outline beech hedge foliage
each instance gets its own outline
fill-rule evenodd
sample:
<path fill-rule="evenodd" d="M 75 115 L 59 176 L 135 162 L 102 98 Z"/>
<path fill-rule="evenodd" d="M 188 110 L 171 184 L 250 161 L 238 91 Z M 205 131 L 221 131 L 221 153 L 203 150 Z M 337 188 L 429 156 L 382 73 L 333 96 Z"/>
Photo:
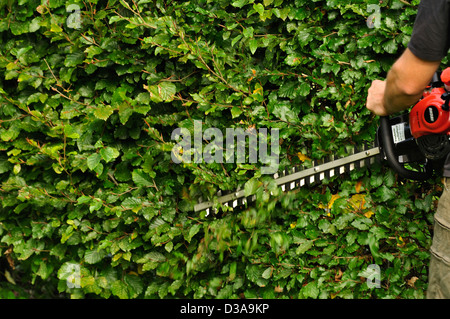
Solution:
<path fill-rule="evenodd" d="M 439 179 L 420 183 L 402 180 L 382 163 L 289 192 L 278 190 L 271 176 L 261 174 L 262 163 L 174 163 L 170 153 L 177 142 L 171 136 L 176 127 L 194 131 L 194 121 L 201 121 L 203 130 L 213 127 L 225 132 L 226 128 L 279 129 L 279 170 L 347 154 L 352 148 L 373 143 L 378 122 L 364 107 L 369 82 L 382 77 L 408 44 L 419 0 L 350 1 L 324 0 L 83 0 L 4 0 L 0 4 L 0 298 L 414 298 L 423 298 L 427 287 L 429 251 L 432 235 L 432 216 L 442 189 Z M 239 187 L 256 196 L 256 203 L 233 210 L 224 208 L 216 213 L 194 212 L 193 207 L 202 198 L 213 198 L 219 190 L 230 191 Z M 370 265 L 379 267 L 380 286 L 371 286 Z"/>

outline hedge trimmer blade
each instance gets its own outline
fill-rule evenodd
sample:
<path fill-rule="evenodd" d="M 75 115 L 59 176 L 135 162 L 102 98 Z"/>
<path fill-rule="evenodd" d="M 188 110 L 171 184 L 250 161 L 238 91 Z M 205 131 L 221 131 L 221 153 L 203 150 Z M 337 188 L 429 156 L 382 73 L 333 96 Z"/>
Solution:
<path fill-rule="evenodd" d="M 375 147 L 358 152 L 354 148 L 351 155 L 337 159 L 331 158 L 330 160 L 320 164 L 316 162 L 313 165 L 313 167 L 301 170 L 297 166 L 290 170 L 275 174 L 274 179 L 277 185 L 283 191 L 287 191 L 296 189 L 306 185 L 308 186 L 312 184 L 334 176 L 340 175 L 355 169 L 368 166 L 375 162 L 375 157 L 379 155 L 380 151 L 379 147 Z M 196 212 L 206 210 L 208 216 L 212 208 L 217 203 L 233 208 L 249 203 L 255 200 L 255 195 L 249 196 L 245 196 L 245 191 L 242 189 L 223 195 L 219 192 L 216 199 L 200 202 L 193 207 Z"/>

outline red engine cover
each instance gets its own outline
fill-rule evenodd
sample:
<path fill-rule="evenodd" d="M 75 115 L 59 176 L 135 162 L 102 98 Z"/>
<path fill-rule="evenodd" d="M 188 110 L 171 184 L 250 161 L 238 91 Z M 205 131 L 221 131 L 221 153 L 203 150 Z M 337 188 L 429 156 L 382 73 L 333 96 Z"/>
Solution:
<path fill-rule="evenodd" d="M 450 112 L 442 109 L 442 105 L 446 102 L 440 97 L 446 92 L 444 88 L 434 88 L 429 92 L 424 93 L 423 97 L 411 110 L 409 117 L 411 133 L 414 138 L 417 138 L 425 135 L 436 134 L 447 134 L 450 130 Z"/>

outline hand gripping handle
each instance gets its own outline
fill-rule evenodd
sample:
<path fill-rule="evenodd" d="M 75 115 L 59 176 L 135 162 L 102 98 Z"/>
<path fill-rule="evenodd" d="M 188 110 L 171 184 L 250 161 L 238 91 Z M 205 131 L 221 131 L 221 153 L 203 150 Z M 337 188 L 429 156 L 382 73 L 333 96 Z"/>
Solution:
<path fill-rule="evenodd" d="M 380 117 L 380 132 L 382 143 L 382 147 L 386 156 L 389 165 L 393 169 L 403 178 L 408 179 L 421 181 L 431 178 L 433 170 L 432 169 L 429 162 L 425 165 L 425 170 L 422 172 L 406 169 L 398 160 L 398 158 L 394 150 L 394 145 L 392 131 L 388 115 Z"/>

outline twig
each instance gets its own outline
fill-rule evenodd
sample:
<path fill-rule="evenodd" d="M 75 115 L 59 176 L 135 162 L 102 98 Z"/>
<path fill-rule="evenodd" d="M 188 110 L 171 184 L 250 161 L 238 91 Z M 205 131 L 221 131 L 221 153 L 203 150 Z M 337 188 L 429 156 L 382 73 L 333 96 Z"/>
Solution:
<path fill-rule="evenodd" d="M 89 105 L 78 101 L 73 99 L 73 98 L 67 96 L 62 93 L 56 88 L 51 86 L 51 88 L 52 90 L 57 92 L 63 97 L 71 101 L 79 104 L 85 106 L 89 106 Z"/>
<path fill-rule="evenodd" d="M 54 79 L 57 83 L 58 86 L 60 86 L 59 81 L 54 74 L 46 59 L 44 57 L 44 62 L 45 62 L 52 75 Z"/>

